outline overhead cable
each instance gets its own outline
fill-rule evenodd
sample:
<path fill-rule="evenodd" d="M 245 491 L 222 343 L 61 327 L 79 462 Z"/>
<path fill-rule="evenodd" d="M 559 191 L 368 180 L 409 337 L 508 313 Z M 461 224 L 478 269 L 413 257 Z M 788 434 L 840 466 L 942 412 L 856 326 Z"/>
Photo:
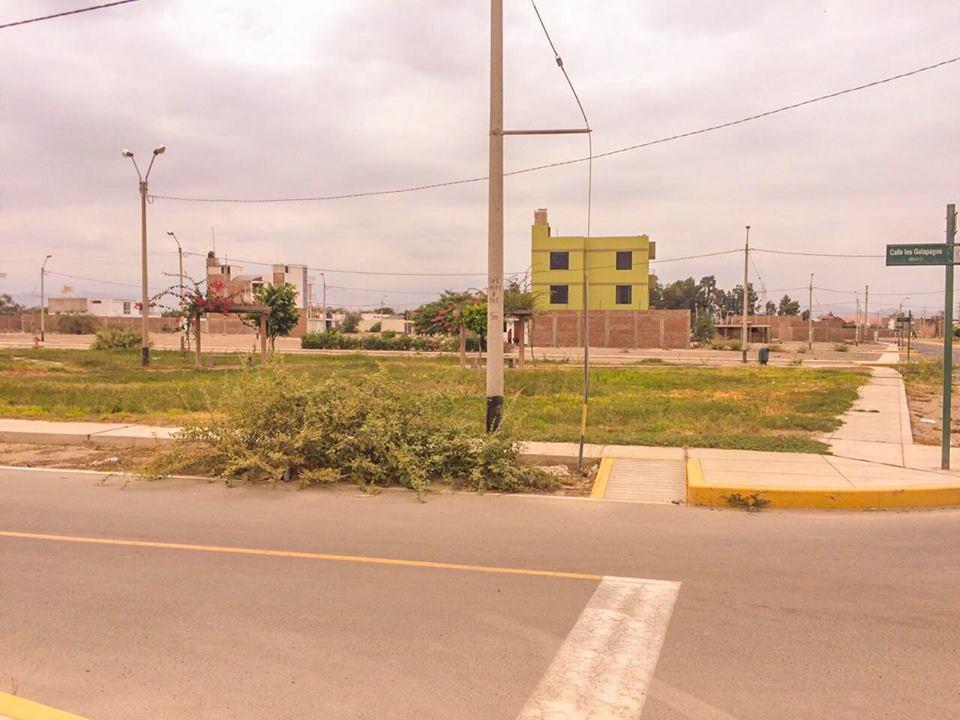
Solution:
<path fill-rule="evenodd" d="M 960 61 L 960 55 L 949 59 L 860 85 L 829 93 L 734 120 L 631 145 L 591 156 L 544 164 L 504 173 L 505 177 L 585 162 L 594 159 L 607 157 L 716 131 L 761 119 L 823 101 L 882 85 L 946 66 Z M 469 178 L 389 189 L 324 195 L 262 198 L 193 197 L 170 195 L 151 195 L 150 198 L 183 202 L 256 204 L 314 202 L 400 194 L 487 181 L 487 175 Z"/>

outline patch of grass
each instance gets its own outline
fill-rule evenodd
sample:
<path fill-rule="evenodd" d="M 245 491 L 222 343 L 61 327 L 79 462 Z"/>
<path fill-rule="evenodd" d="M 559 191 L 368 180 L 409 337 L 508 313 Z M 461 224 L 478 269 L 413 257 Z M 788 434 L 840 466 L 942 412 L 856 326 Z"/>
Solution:
<path fill-rule="evenodd" d="M 592 370 L 587 441 L 599 443 L 730 448 L 824 453 L 826 447 L 813 436 L 839 426 L 838 416 L 851 406 L 868 375 L 856 369 L 785 368 L 779 367 L 719 368 L 648 364 L 631 367 L 602 367 Z M 237 388 L 268 368 L 237 372 L 217 372 L 193 369 L 192 358 L 175 351 L 154 351 L 150 370 L 139 369 L 139 350 L 60 350 L 54 349 L 0 350 L 0 417 L 138 422 L 175 426 L 223 417 Z M 479 438 L 484 433 L 484 374 L 478 370 L 460 368 L 455 358 L 286 355 L 277 359 L 304 389 L 333 379 L 364 387 L 382 386 L 428 401 L 432 416 L 462 426 Z M 538 363 L 538 367 L 506 372 L 506 411 L 517 434 L 525 440 L 576 441 L 579 433 L 583 376 L 578 365 Z"/>

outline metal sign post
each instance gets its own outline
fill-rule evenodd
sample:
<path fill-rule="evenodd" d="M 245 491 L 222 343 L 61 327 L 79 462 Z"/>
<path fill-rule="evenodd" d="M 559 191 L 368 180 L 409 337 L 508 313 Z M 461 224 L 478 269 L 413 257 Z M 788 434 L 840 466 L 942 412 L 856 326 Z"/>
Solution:
<path fill-rule="evenodd" d="M 886 266 L 917 266 L 944 265 L 945 271 L 943 384 L 941 434 L 941 469 L 950 470 L 950 457 L 952 417 L 953 323 L 954 266 L 958 261 L 955 242 L 956 230 L 956 204 L 947 204 L 946 236 L 944 244 L 895 244 L 886 246 Z M 902 342 L 902 327 L 907 326 L 907 359 L 910 360 L 912 325 L 912 312 L 907 317 L 897 318 L 897 324 L 901 337 L 897 339 Z"/>
<path fill-rule="evenodd" d="M 941 469 L 950 470 L 950 455 L 952 420 L 952 404 L 953 322 L 954 266 L 955 259 L 956 211 L 955 204 L 947 204 L 946 244 L 951 262 L 945 265 L 945 288 L 943 384 L 942 428 L 941 449 Z"/>

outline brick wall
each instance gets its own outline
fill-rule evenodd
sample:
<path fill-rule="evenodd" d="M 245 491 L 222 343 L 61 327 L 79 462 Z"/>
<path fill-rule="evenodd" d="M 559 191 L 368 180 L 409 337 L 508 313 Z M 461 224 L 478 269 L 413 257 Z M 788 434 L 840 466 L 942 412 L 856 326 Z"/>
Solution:
<path fill-rule="evenodd" d="M 808 322 L 797 316 L 778 316 L 752 315 L 747 319 L 750 325 L 766 325 L 770 327 L 770 341 L 807 341 L 809 333 Z M 856 337 L 856 327 L 844 327 L 845 323 L 841 318 L 814 319 L 813 326 L 813 341 L 818 342 L 831 342 L 854 341 Z M 739 325 L 741 321 L 741 316 L 731 315 L 724 320 L 724 324 L 731 325 Z M 738 334 L 734 336 L 739 338 Z"/>
<path fill-rule="evenodd" d="M 608 310 L 610 311 L 590 311 L 590 347 L 642 348 L 685 348 L 689 346 L 690 330 L 690 313 L 686 310 Z M 533 345 L 541 347 L 577 347 L 583 345 L 583 312 L 574 310 L 538 312 L 534 315 L 531 332 Z"/>

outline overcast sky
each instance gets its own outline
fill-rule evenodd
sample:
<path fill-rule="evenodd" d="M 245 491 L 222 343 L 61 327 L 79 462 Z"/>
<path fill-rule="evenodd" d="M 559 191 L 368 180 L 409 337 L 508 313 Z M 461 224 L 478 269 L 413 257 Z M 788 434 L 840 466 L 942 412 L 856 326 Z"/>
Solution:
<path fill-rule="evenodd" d="M 154 145 L 168 146 L 151 174 L 151 191 L 160 195 L 255 198 L 359 192 L 483 176 L 487 170 L 489 6 L 484 0 L 371 1 L 143 0 L 134 4 L 0 31 L 0 273 L 0 291 L 36 292 L 40 261 L 52 252 L 49 270 L 92 280 L 49 276 L 52 292 L 68 282 L 82 295 L 131 296 L 136 288 L 95 282 L 139 283 L 139 211 L 136 172 L 119 151 L 127 146 L 145 163 Z M 649 234 L 661 259 L 741 247 L 746 223 L 757 248 L 882 254 L 886 242 L 942 242 L 946 202 L 960 202 L 960 64 L 722 131 L 597 160 L 594 165 L 593 234 Z M 723 122 L 956 56 L 960 6 L 955 0 L 751 0 L 723 2 L 684 0 L 540 0 L 540 9 L 590 116 L 596 153 Z M 486 182 L 406 194 L 325 202 L 257 205 L 193 204 L 158 199 L 148 208 L 151 285 L 162 288 L 176 269 L 175 245 L 165 232 L 174 229 L 189 251 L 206 253 L 215 226 L 218 256 L 342 269 L 479 274 L 469 278 L 408 278 L 327 273 L 330 303 L 412 306 L 430 297 L 406 293 L 483 285 L 486 265 Z M 942 308 L 942 269 L 885 269 L 882 259 L 806 258 L 755 253 L 756 266 L 772 299 L 816 276 L 817 304 L 850 313 L 854 290 L 871 284 L 871 308 L 905 303 L 916 310 Z M 505 0 L 506 125 L 510 128 L 576 126 L 579 115 L 528 2 Z M 547 206 L 555 232 L 581 235 L 585 229 L 586 165 L 580 164 L 508 178 L 506 185 L 506 270 L 521 271 L 528 267 L 533 209 Z M 506 138 L 506 167 L 513 169 L 584 156 L 584 136 Z M 742 254 L 657 265 L 662 281 L 714 273 L 726 288 L 742 279 Z M 0 23 L 90 4 L 82 0 L 2 0 Z M 188 271 L 202 276 L 202 258 L 189 257 Z"/>

